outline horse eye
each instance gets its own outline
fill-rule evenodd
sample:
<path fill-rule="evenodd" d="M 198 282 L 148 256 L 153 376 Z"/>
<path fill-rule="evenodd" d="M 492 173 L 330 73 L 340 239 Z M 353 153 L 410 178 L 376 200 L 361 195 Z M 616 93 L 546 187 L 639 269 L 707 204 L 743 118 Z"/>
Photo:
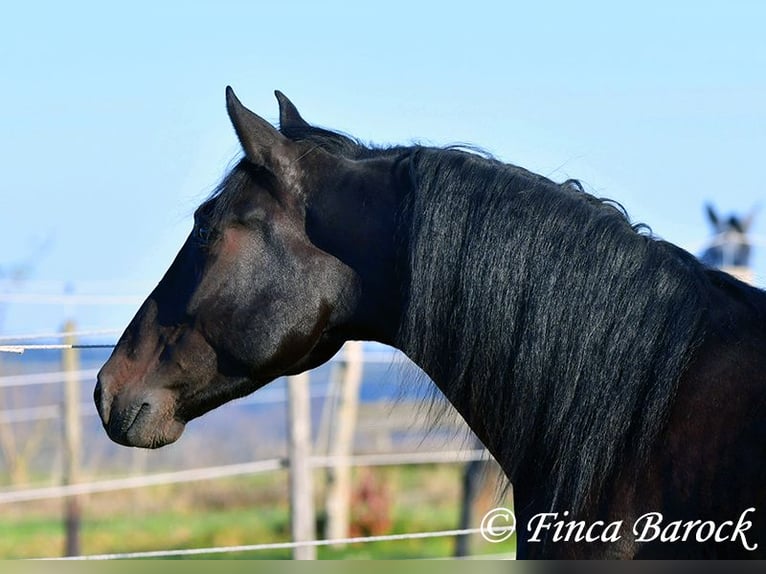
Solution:
<path fill-rule="evenodd" d="M 194 236 L 199 244 L 206 247 L 214 237 L 214 231 L 207 227 L 201 226 L 197 226 L 194 232 Z"/>

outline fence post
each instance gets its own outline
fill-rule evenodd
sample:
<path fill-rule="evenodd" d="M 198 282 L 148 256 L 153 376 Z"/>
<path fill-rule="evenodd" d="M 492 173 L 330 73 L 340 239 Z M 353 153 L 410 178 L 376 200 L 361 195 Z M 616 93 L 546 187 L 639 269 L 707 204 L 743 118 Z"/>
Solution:
<path fill-rule="evenodd" d="M 288 455 L 291 525 L 292 541 L 299 542 L 315 540 L 316 532 L 312 468 L 310 460 L 311 454 L 311 424 L 309 382 L 308 373 L 287 377 L 288 399 Z M 316 546 L 301 546 L 293 549 L 293 558 L 297 560 L 316 560 Z"/>
<path fill-rule="evenodd" d="M 82 436 L 80 410 L 80 382 L 75 374 L 79 369 L 80 358 L 78 349 L 69 348 L 62 351 L 62 366 L 65 373 L 64 398 L 63 438 L 64 442 L 63 473 L 63 482 L 65 486 L 75 484 L 80 480 L 80 469 Z M 65 542 L 65 555 L 70 556 L 80 555 L 80 500 L 78 496 L 70 496 L 65 499 L 65 510 L 64 523 L 66 535 Z M 64 345 L 76 345 L 74 322 L 70 320 L 64 324 Z"/>
<path fill-rule="evenodd" d="M 327 481 L 326 508 L 327 518 L 325 537 L 329 539 L 346 538 L 349 534 L 352 473 L 349 459 L 352 453 L 358 408 L 358 398 L 363 368 L 363 353 L 362 342 L 350 341 L 345 344 L 343 362 L 340 371 L 338 402 L 334 411 L 336 419 L 329 424 L 328 453 L 332 459 L 326 471 Z"/>

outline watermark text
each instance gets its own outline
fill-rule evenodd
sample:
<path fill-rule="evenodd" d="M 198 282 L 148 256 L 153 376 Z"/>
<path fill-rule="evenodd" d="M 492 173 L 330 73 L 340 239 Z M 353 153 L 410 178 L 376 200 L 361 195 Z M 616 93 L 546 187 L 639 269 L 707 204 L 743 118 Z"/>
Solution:
<path fill-rule="evenodd" d="M 746 537 L 753 524 L 747 517 L 756 511 L 751 507 L 743 511 L 737 520 L 728 520 L 718 523 L 711 520 L 687 520 L 666 521 L 660 512 L 649 512 L 639 517 L 630 525 L 621 520 L 609 522 L 599 520 L 590 522 L 573 519 L 568 511 L 540 513 L 533 515 L 525 526 L 529 534 L 528 543 L 539 543 L 546 539 L 556 542 L 614 543 L 622 539 L 623 535 L 631 535 L 636 542 L 653 542 L 672 543 L 676 542 L 723 543 L 737 543 L 750 552 L 756 550 L 759 545 Z M 510 539 L 516 529 L 516 517 L 510 509 L 500 507 L 492 510 L 485 515 L 481 524 L 481 535 L 490 542 L 497 543 Z"/>

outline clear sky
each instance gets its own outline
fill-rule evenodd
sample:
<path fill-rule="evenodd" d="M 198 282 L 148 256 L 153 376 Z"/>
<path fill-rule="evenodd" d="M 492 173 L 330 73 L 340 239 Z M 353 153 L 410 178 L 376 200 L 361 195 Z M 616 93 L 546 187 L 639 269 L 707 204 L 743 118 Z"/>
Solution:
<path fill-rule="evenodd" d="M 240 151 L 224 108 L 224 87 L 230 83 L 247 106 L 273 122 L 278 117 L 273 89 L 285 91 L 309 121 L 379 143 L 473 143 L 505 160 L 560 180 L 577 176 L 591 192 L 621 201 L 634 219 L 647 222 L 658 235 L 697 252 L 710 232 L 701 207 L 710 200 L 723 212 L 744 212 L 764 201 L 763 172 L 766 158 L 766 2 L 521 2 L 399 2 L 290 2 L 72 2 L 6 2 L 0 11 L 0 273 L 5 279 L 23 265 L 28 279 L 16 285 L 0 281 L 0 292 L 60 293 L 63 285 L 74 294 L 145 294 L 160 278 L 189 231 L 193 209 L 214 186 Z M 0 302 L 0 336 L 57 328 L 68 314 L 76 314 L 83 328 L 123 327 L 135 310 L 135 303 L 97 306 L 14 303 Z M 766 244 L 756 252 L 755 271 L 766 280 Z M 766 204 L 753 230 L 757 239 L 766 234 Z"/>

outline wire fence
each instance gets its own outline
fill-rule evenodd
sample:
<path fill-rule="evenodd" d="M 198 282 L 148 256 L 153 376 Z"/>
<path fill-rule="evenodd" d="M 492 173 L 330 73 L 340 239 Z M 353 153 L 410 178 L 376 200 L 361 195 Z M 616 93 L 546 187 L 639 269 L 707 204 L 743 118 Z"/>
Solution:
<path fill-rule="evenodd" d="M 44 558 L 40 560 L 102 560 L 143 559 L 208 555 L 228 553 L 263 551 L 274 550 L 296 549 L 309 547 L 316 548 L 324 546 L 337 546 L 341 545 L 426 539 L 464 536 L 482 533 L 482 528 L 470 528 L 426 532 L 422 532 L 343 538 L 275 543 L 184 549 L 89 555 L 60 558 Z M 514 558 L 513 554 L 499 556 L 505 558 Z"/>
<path fill-rule="evenodd" d="M 11 503 L 50 499 L 141 488 L 152 486 L 187 483 L 232 477 L 252 475 L 290 468 L 288 458 L 277 458 L 247 463 L 192 469 L 174 472 L 137 476 L 60 486 L 5 491 L 0 493 L 0 505 Z M 491 457 L 486 449 L 474 450 L 423 452 L 358 455 L 343 459 L 327 456 L 312 456 L 309 461 L 312 468 L 316 469 L 327 468 L 341 462 L 353 467 L 359 467 L 452 463 L 462 463 L 474 461 L 490 461 Z"/>
<path fill-rule="evenodd" d="M 110 336 L 116 336 L 122 333 L 122 329 L 90 329 L 88 330 L 79 330 L 68 333 L 60 331 L 54 331 L 38 332 L 25 334 L 0 336 L 0 343 L 11 343 L 44 339 L 61 339 L 68 336 L 81 338 L 84 337 L 92 337 L 109 335 Z"/>

